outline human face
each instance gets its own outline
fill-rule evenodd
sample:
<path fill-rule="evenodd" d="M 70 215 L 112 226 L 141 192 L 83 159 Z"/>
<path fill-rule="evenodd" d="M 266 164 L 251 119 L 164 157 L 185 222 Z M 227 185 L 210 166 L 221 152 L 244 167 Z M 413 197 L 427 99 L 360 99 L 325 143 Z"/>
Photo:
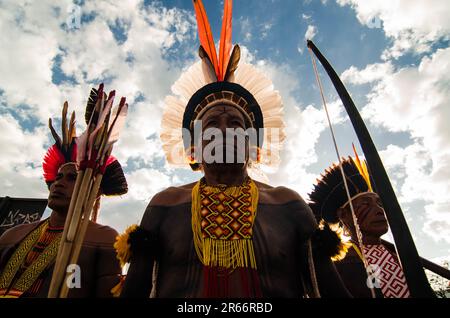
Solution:
<path fill-rule="evenodd" d="M 388 231 L 388 225 L 384 210 L 379 196 L 375 193 L 369 192 L 358 196 L 352 200 L 352 203 L 359 226 L 363 237 L 374 237 L 379 238 Z M 339 217 L 348 228 L 350 228 L 351 232 L 354 232 L 353 222 L 350 208 L 348 204 L 346 207 L 340 209 Z"/>
<path fill-rule="evenodd" d="M 222 141 L 223 159 L 221 163 L 244 165 L 243 161 L 247 161 L 248 157 L 248 138 L 243 139 L 236 136 L 231 136 L 227 133 L 227 129 L 236 130 L 236 133 L 246 131 L 245 116 L 235 107 L 223 105 L 225 106 L 216 106 L 205 112 L 204 116 L 202 118 L 202 133 L 204 137 L 208 135 L 207 131 L 208 129 L 220 131 L 222 135 Z M 215 156 L 215 148 L 205 148 L 215 139 L 202 138 L 202 154 L 203 158 L 208 155 L 208 151 L 212 149 L 211 155 Z M 218 164 L 209 162 L 208 164 L 213 165 Z M 240 139 L 245 142 L 240 143 Z M 233 148 L 229 146 L 233 144 Z M 227 151 L 230 152 L 227 156 Z M 230 157 L 233 160 L 230 162 Z"/>
<path fill-rule="evenodd" d="M 60 168 L 56 177 L 55 181 L 51 184 L 50 188 L 50 192 L 48 200 L 48 205 L 51 209 L 60 213 L 67 213 L 74 188 L 75 182 L 77 177 L 77 173 L 76 168 L 74 164 L 66 164 Z"/>

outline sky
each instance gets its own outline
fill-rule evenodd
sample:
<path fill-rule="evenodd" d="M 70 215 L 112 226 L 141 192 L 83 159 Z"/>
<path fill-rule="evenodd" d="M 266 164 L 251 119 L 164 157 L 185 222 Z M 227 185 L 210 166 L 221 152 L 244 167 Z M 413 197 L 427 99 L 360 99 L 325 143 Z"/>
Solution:
<path fill-rule="evenodd" d="M 270 185 L 290 187 L 306 198 L 318 176 L 333 162 L 337 161 L 305 39 L 312 39 L 341 76 L 362 115 L 387 170 L 419 252 L 422 256 L 437 260 L 450 257 L 450 125 L 446 124 L 450 116 L 450 3 L 446 0 L 387 0 L 373 1 L 351 0 L 235 0 L 233 4 L 233 42 L 242 45 L 242 59 L 255 65 L 270 78 L 283 99 L 287 138 L 284 145 L 280 168 L 267 173 Z M 108 90 L 116 89 L 116 96 L 126 96 L 130 107 L 126 125 L 113 153 L 124 167 L 129 186 L 128 195 L 103 198 L 99 222 L 111 226 L 120 232 L 133 223 L 139 223 L 146 206 L 154 194 L 169 186 L 187 183 L 200 179 L 200 173 L 168 166 L 158 137 L 165 96 L 171 94 L 171 86 L 188 66 L 197 61 L 198 40 L 192 2 L 187 0 L 161 1 L 50 1 L 0 0 L 0 190 L 0 196 L 47 198 L 48 191 L 42 176 L 42 158 L 53 141 L 47 126 L 48 117 L 54 118 L 58 127 L 63 102 L 68 100 L 70 110 L 76 110 L 79 131 L 83 130 L 84 107 L 90 88 L 104 82 Z M 341 156 L 352 155 L 351 143 L 361 150 L 348 117 L 325 72 L 319 67 Z M 203 0 L 217 44 L 219 40 L 223 1 Z"/>

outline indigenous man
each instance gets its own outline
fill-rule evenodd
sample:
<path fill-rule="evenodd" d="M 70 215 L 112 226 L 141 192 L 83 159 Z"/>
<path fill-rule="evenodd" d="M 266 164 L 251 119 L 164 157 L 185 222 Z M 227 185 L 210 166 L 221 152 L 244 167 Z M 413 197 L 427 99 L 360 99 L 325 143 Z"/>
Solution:
<path fill-rule="evenodd" d="M 377 297 L 396 298 L 404 298 L 409 297 L 409 290 L 400 264 L 394 250 L 389 246 L 383 244 L 380 237 L 388 231 L 388 225 L 379 196 L 373 192 L 368 171 L 364 163 L 356 155 L 355 159 L 349 157 L 341 162 L 345 175 L 357 223 L 357 229 L 354 223 L 351 209 L 339 165 L 333 165 L 327 169 L 318 182 L 310 195 L 310 206 L 318 220 L 322 219 L 331 224 L 340 223 L 350 236 L 352 247 L 344 259 L 335 263 L 341 277 L 347 287 L 354 297 L 372 297 L 369 287 L 373 287 Z M 367 265 L 371 268 L 371 274 L 367 275 L 364 265 L 364 257 L 367 261 Z M 362 241 L 359 245 L 357 231 L 361 233 Z"/>
<path fill-rule="evenodd" d="M 48 206 L 52 211 L 50 217 L 41 221 L 15 227 L 5 232 L 0 238 L 0 297 L 36 297 L 43 298 L 47 297 L 55 261 L 71 198 L 77 176 L 76 157 L 75 118 L 73 113 L 68 131 L 66 122 L 67 105 L 63 111 L 63 139 L 58 136 L 53 128 L 50 120 L 49 125 L 56 142 L 46 153 L 43 164 L 44 178 L 49 188 Z M 111 290 L 119 281 L 121 272 L 120 265 L 116 259 L 113 246 L 117 232 L 112 228 L 90 221 L 78 261 L 80 285 L 74 284 L 74 288 L 70 289 L 68 297 L 112 297 Z M 120 164 L 115 158 L 110 157 L 102 182 L 100 195 L 119 195 L 127 192 L 127 184 Z"/>
<path fill-rule="evenodd" d="M 244 143 L 233 144 L 236 136 L 228 137 L 230 129 L 243 132 L 250 128 L 256 129 L 256 135 L 266 134 L 266 148 L 270 149 L 272 132 L 268 128 L 282 129 L 281 97 L 273 90 L 271 81 L 249 64 L 239 64 L 239 46 L 235 46 L 230 58 L 231 38 L 221 40 L 220 52 L 228 50 L 217 62 L 213 39 L 207 39 L 212 46 L 205 43 L 205 34 L 201 32 L 209 27 L 203 15 L 198 21 L 201 42 L 200 53 L 202 60 L 190 68 L 172 88 L 180 97 L 168 97 L 162 124 L 161 138 L 169 163 L 175 163 L 179 156 L 175 148 L 178 144 L 194 153 L 189 161 L 191 168 L 202 171 L 204 176 L 197 182 L 177 187 L 171 187 L 155 195 L 150 202 L 139 227 L 127 236 L 125 243 L 131 245 L 131 262 L 121 297 L 147 297 L 151 294 L 156 297 L 309 297 L 321 295 L 327 297 L 346 297 L 348 293 L 337 274 L 329 256 L 324 256 L 318 251 L 312 252 L 311 238 L 318 227 L 311 210 L 297 193 L 285 187 L 275 187 L 253 180 L 249 175 L 250 149 L 258 149 L 252 153 L 262 154 L 260 138 L 253 142 L 249 136 L 244 134 Z M 224 24 L 231 23 L 231 1 L 225 1 Z M 197 125 L 201 125 L 202 138 L 191 137 Z M 197 12 L 205 12 L 200 1 L 193 1 Z M 206 136 L 212 131 L 215 136 L 213 141 Z M 206 154 L 211 148 L 212 161 Z M 258 155 L 252 158 L 256 161 L 262 158 Z M 122 255 L 130 255 L 125 251 L 118 251 Z M 224 26 L 231 33 L 230 26 Z"/>

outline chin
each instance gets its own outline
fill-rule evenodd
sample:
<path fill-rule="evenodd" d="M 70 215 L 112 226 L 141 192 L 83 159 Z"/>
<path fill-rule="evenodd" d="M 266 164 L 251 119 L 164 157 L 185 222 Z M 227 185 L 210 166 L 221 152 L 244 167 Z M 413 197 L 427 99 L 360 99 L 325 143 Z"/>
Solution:
<path fill-rule="evenodd" d="M 210 166 L 208 167 L 219 169 L 234 169 L 232 170 L 238 169 L 242 170 L 244 167 L 245 163 L 212 163 L 207 165 Z"/>
<path fill-rule="evenodd" d="M 50 199 L 48 202 L 48 207 L 54 211 L 65 213 L 67 213 L 69 207 L 65 204 L 59 204 L 59 203 L 54 201 Z"/>
<path fill-rule="evenodd" d="M 378 236 L 380 237 L 388 232 L 388 227 L 383 227 L 385 228 L 381 228 L 373 230 L 372 229 L 373 234 Z"/>

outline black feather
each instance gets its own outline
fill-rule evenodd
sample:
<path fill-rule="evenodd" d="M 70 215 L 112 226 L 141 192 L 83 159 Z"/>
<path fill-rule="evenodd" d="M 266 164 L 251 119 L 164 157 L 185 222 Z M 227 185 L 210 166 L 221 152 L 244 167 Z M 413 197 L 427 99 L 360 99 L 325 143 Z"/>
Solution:
<path fill-rule="evenodd" d="M 200 45 L 199 48 L 199 56 L 202 60 L 205 59 L 208 66 L 215 75 L 215 70 L 213 65 L 208 55 L 203 47 L 203 46 Z"/>
<path fill-rule="evenodd" d="M 128 192 L 128 187 L 126 179 L 122 168 L 119 162 L 116 160 L 110 164 L 106 167 L 104 175 L 100 186 L 102 193 L 108 196 L 116 195 L 120 195 L 124 194 Z"/>
<path fill-rule="evenodd" d="M 144 229 L 139 225 L 136 229 L 129 234 L 128 243 L 130 245 L 130 249 L 131 255 L 135 255 L 136 253 L 149 252 L 153 253 L 157 253 L 156 237 L 148 231 Z"/>
<path fill-rule="evenodd" d="M 316 217 L 317 221 L 323 219 L 327 222 L 332 223 L 337 223 L 339 220 L 337 216 L 337 211 L 342 205 L 348 201 L 346 192 L 339 165 L 334 164 L 325 170 L 325 172 L 318 181 L 313 190 L 309 195 L 309 205 Z M 351 197 L 362 192 L 368 191 L 368 187 L 364 179 L 358 170 L 350 156 L 346 159 L 342 158 L 342 164 Z"/>
<path fill-rule="evenodd" d="M 52 120 L 53 119 L 49 118 L 49 122 L 48 125 L 52 135 L 58 148 L 61 148 L 62 144 L 62 143 L 61 139 L 52 125 Z"/>
<path fill-rule="evenodd" d="M 330 228 L 326 222 L 323 222 L 323 227 L 316 230 L 311 239 L 313 249 L 316 255 L 322 258 L 332 258 L 344 253 L 345 256 L 345 252 L 343 249 L 345 245 L 342 241 L 340 236 L 334 231 Z"/>
<path fill-rule="evenodd" d="M 236 69 L 237 69 L 240 58 L 240 47 L 237 43 L 236 45 L 234 45 L 227 67 L 226 72 L 224 77 L 224 81 L 226 81 L 232 76 Z"/>

